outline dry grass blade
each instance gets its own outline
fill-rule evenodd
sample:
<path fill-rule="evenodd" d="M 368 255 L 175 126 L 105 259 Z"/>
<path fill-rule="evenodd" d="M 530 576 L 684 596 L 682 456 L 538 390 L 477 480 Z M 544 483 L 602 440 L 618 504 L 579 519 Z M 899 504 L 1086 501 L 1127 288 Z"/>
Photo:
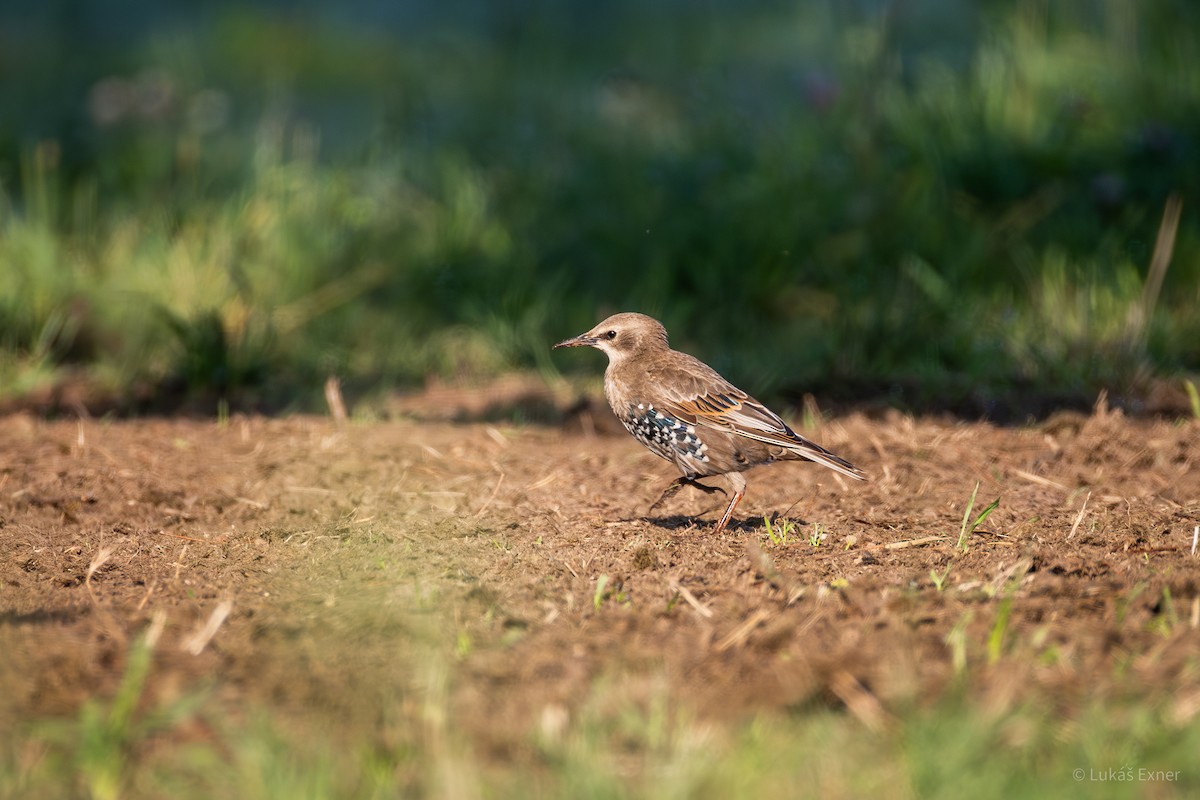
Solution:
<path fill-rule="evenodd" d="M 235 496 L 233 499 L 237 502 L 252 506 L 254 508 L 261 510 L 266 510 L 269 506 L 265 503 L 241 496 Z"/>
<path fill-rule="evenodd" d="M 338 424 L 343 423 L 347 420 L 348 416 L 341 389 L 339 379 L 332 375 L 327 378 L 324 387 L 324 395 L 332 417 Z"/>
<path fill-rule="evenodd" d="M 881 550 L 897 550 L 904 549 L 932 544 L 938 542 L 946 540 L 945 536 L 931 536 L 921 537 L 916 539 L 869 546 L 860 549 L 868 551 Z"/>
<path fill-rule="evenodd" d="M 183 559 L 187 552 L 189 547 L 189 543 L 185 543 L 181 548 L 180 552 L 173 565 L 175 568 L 174 575 L 172 580 L 173 584 L 178 582 L 184 565 Z"/>
<path fill-rule="evenodd" d="M 217 539 L 209 540 L 177 534 L 159 530 L 160 531 L 154 531 L 155 534 L 167 536 L 190 542 L 194 542 L 208 544 L 218 544 L 224 541 L 228 537 L 221 537 Z"/>
<path fill-rule="evenodd" d="M 891 727 L 894 721 L 892 717 L 883 707 L 879 700 L 851 674 L 843 670 L 835 674 L 830 683 L 830 689 L 847 708 L 865 727 L 874 732 L 882 732 Z"/>
<path fill-rule="evenodd" d="M 1015 469 L 1011 472 L 1018 477 L 1031 482 L 1060 490 L 1064 492 L 1070 492 L 1069 488 L 1062 484 L 1047 478 L 1019 469 Z"/>
<path fill-rule="evenodd" d="M 151 622 L 144 635 L 144 642 L 148 648 L 153 649 L 157 644 L 160 638 L 166 622 L 166 612 L 161 609 L 156 609 L 152 615 Z"/>
<path fill-rule="evenodd" d="M 135 609 L 140 612 L 143 609 L 154 593 L 157 587 L 157 579 L 151 581 L 146 592 Z"/>
<path fill-rule="evenodd" d="M 195 656 L 200 655 L 218 631 L 232 610 L 233 604 L 228 600 L 222 600 L 213 611 L 203 626 L 181 644 L 181 649 Z"/>
<path fill-rule="evenodd" d="M 501 472 L 498 480 L 492 492 L 474 516 L 477 518 L 483 515 L 496 497 L 505 479 L 505 473 Z"/>
<path fill-rule="evenodd" d="M 93 576 L 110 558 L 115 550 L 114 546 L 105 546 L 100 548 L 90 563 L 86 573 L 85 582 L 91 592 L 91 581 Z"/>
<path fill-rule="evenodd" d="M 100 548 L 90 563 L 85 575 L 84 584 L 93 605 L 99 613 L 110 633 L 116 641 L 125 642 L 126 638 L 123 627 L 108 609 L 101 605 L 93 587 L 93 575 L 107 563 L 116 550 L 115 546 L 107 545 Z"/>
<path fill-rule="evenodd" d="M 99 605 L 98 600 L 95 594 L 92 583 L 93 575 L 107 563 L 116 548 L 112 546 L 103 546 L 97 552 L 90 563 L 85 576 L 85 586 L 88 592 L 90 598 L 95 605 Z"/>
<path fill-rule="evenodd" d="M 706 619 L 711 619 L 714 615 L 713 611 L 700 603 L 698 599 L 685 587 L 680 584 L 677 579 L 671 579 L 669 583 L 669 588 L 680 595 L 696 612 Z"/>
<path fill-rule="evenodd" d="M 1164 209 L 1140 303 L 1133 324 L 1133 337 L 1138 345 L 1144 346 L 1147 326 L 1155 311 L 1167 270 L 1171 262 L 1182 209 L 1182 200 L 1179 194 L 1173 193 L 1167 198 Z"/>
<path fill-rule="evenodd" d="M 723 638 L 716 646 L 717 652 L 724 652 L 730 649 L 743 645 L 753 630 L 770 617 L 772 612 L 766 609 L 760 608 Z"/>
<path fill-rule="evenodd" d="M 542 488 L 550 484 L 556 480 L 559 475 L 553 472 L 529 485 L 526 489 L 526 491 L 531 491 Z"/>
<path fill-rule="evenodd" d="M 1089 491 L 1074 522 L 1067 538 L 1069 540 L 1075 536 L 1080 525 L 1083 519 L 1092 493 Z"/>

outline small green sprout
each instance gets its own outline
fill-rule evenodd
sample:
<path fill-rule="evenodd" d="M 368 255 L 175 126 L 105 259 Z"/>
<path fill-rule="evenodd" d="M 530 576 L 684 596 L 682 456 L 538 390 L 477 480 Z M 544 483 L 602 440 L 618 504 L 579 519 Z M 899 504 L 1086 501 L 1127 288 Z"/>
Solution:
<path fill-rule="evenodd" d="M 939 593 L 943 591 L 945 584 L 945 582 L 953 567 L 953 564 L 946 567 L 945 571 L 939 574 L 936 570 L 930 569 L 930 577 L 934 584 L 936 589 Z"/>
<path fill-rule="evenodd" d="M 1000 498 L 993 500 L 969 525 L 970 515 L 973 509 L 980 483 L 977 481 L 965 511 L 960 531 L 960 535 L 956 547 L 964 553 L 969 549 L 967 543 L 970 536 L 1000 504 Z"/>
<path fill-rule="evenodd" d="M 610 580 L 608 574 L 603 574 L 598 577 L 593 600 L 593 607 L 598 612 L 606 596 L 605 590 Z"/>
<path fill-rule="evenodd" d="M 791 536 L 796 526 L 795 522 L 785 519 L 779 521 L 777 526 L 773 526 L 771 521 L 768 517 L 764 516 L 764 522 L 769 539 L 773 545 L 785 545 L 791 543 Z"/>
<path fill-rule="evenodd" d="M 1198 391 L 1194 382 L 1189 379 L 1185 379 L 1184 384 L 1185 390 L 1188 396 L 1193 417 L 1200 420 L 1200 391 Z"/>

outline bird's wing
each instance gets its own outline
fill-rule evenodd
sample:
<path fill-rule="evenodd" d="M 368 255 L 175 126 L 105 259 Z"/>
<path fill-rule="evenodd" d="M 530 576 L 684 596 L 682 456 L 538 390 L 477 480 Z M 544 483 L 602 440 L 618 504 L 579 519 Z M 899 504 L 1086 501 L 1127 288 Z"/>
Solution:
<path fill-rule="evenodd" d="M 665 393 L 665 411 L 687 423 L 721 429 L 746 438 L 787 449 L 804 458 L 814 461 L 855 479 L 865 480 L 865 474 L 846 460 L 797 434 L 774 412 L 709 369 L 705 375 L 682 374 L 678 380 L 663 381 L 661 385 L 668 387 Z"/>

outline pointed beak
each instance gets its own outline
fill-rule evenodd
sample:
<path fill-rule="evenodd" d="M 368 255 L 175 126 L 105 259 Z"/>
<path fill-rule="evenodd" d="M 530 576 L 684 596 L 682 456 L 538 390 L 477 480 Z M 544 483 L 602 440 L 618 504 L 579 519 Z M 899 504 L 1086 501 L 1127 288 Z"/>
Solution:
<path fill-rule="evenodd" d="M 567 339 L 554 345 L 552 349 L 556 349 L 566 347 L 593 346 L 597 341 L 595 337 L 588 336 L 586 333 L 581 335 Z"/>

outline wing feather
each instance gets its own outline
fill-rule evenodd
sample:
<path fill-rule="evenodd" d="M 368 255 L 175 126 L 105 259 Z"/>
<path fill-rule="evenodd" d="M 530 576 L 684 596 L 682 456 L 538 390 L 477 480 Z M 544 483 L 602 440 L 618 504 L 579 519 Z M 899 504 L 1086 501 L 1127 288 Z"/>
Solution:
<path fill-rule="evenodd" d="M 746 393 L 731 384 L 706 365 L 696 359 L 689 369 L 660 381 L 660 386 L 669 387 L 665 399 L 667 412 L 688 423 L 723 430 L 749 439 L 789 450 L 801 457 L 818 463 L 854 479 L 865 480 L 865 474 L 849 462 L 817 444 L 797 434 L 775 413 Z"/>

